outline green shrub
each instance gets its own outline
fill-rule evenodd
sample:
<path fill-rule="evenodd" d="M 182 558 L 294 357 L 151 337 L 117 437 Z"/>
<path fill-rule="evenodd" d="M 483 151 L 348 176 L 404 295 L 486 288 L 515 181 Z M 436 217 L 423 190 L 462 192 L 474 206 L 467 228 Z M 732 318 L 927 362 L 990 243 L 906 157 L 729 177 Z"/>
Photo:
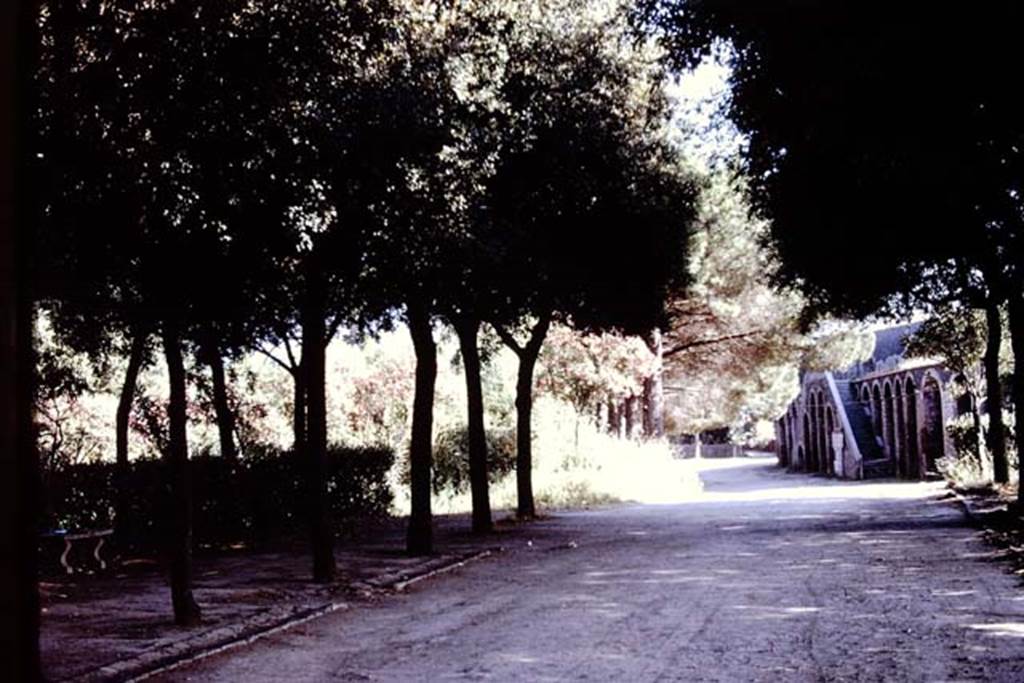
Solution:
<path fill-rule="evenodd" d="M 302 482 L 306 462 L 289 452 L 271 450 L 244 458 L 233 464 L 218 457 L 200 455 L 190 459 L 193 487 L 193 536 L 198 546 L 226 546 L 241 543 L 255 544 L 305 530 L 307 496 Z M 82 530 L 116 526 L 120 544 L 144 551 L 158 551 L 156 544 L 164 537 L 171 499 L 163 460 L 141 460 L 132 462 L 120 488 L 126 510 L 122 520 L 114 519 L 119 483 L 116 468 L 112 463 L 69 465 L 51 474 L 46 483 L 45 529 Z M 327 490 L 330 515 L 335 525 L 349 524 L 354 519 L 387 515 L 393 498 L 386 476 L 394 461 L 393 453 L 387 448 L 345 448 L 333 445 L 328 452 Z"/>
<path fill-rule="evenodd" d="M 959 490 L 971 490 L 987 488 L 991 483 L 977 457 L 968 455 L 960 457 L 952 456 L 946 456 L 936 461 L 936 466 L 940 473 Z"/>
<path fill-rule="evenodd" d="M 434 492 L 438 494 L 446 490 L 453 493 L 463 493 L 469 489 L 469 437 L 467 428 L 463 426 L 442 431 L 435 440 L 433 454 L 434 460 L 433 464 L 432 485 Z M 516 439 L 514 430 L 489 430 L 487 434 L 488 468 L 489 481 L 494 484 L 514 469 L 516 453 Z"/>
<path fill-rule="evenodd" d="M 961 458 L 977 458 L 980 442 L 980 436 L 970 414 L 965 414 L 959 416 L 947 424 L 946 431 L 949 435 L 956 455 Z"/>

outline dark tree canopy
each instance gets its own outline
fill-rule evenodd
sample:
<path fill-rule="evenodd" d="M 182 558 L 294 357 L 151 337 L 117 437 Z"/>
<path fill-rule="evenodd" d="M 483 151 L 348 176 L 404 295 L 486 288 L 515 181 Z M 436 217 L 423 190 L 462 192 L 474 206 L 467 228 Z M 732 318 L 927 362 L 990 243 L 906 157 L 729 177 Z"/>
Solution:
<path fill-rule="evenodd" d="M 816 306 L 843 313 L 869 313 L 884 305 L 891 295 L 907 290 L 931 264 L 986 248 L 991 242 L 1010 249 L 1007 231 L 1017 231 L 1024 128 L 1016 86 L 1022 50 L 1017 33 L 1023 16 L 1019 3 L 997 2 L 974 5 L 797 0 L 773 3 L 676 1 L 645 2 L 645 20 L 657 25 L 676 64 L 691 65 L 727 40 L 732 46 L 732 116 L 750 136 L 749 165 L 762 210 L 773 220 L 774 240 L 784 260 L 783 278 L 800 283 Z"/>

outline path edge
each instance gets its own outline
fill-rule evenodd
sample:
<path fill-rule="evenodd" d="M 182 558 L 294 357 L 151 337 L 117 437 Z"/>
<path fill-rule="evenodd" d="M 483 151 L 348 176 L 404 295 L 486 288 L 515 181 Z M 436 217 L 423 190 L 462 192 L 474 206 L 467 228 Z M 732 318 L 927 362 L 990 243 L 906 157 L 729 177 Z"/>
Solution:
<path fill-rule="evenodd" d="M 332 601 L 312 607 L 298 610 L 293 613 L 268 619 L 266 614 L 256 616 L 235 624 L 226 625 L 196 637 L 196 643 L 181 642 L 159 649 L 142 653 L 136 657 L 112 664 L 105 665 L 64 680 L 75 683 L 111 682 L 126 683 L 145 680 L 171 671 L 206 658 L 238 648 L 339 611 L 349 610 L 351 606 L 348 602 Z M 474 562 L 493 556 L 503 548 L 498 547 L 450 557 L 430 560 L 409 572 L 394 576 L 385 581 L 372 583 L 373 587 L 399 593 L 420 582 L 454 571 Z"/>

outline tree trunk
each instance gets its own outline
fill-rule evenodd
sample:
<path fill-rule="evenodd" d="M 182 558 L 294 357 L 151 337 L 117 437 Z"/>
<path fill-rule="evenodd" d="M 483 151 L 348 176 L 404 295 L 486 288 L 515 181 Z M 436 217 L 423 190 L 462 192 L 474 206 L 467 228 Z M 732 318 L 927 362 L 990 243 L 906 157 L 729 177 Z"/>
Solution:
<path fill-rule="evenodd" d="M 636 402 L 637 400 L 635 396 L 630 396 L 623 402 L 623 411 L 625 427 L 625 437 L 628 439 L 633 439 L 636 431 Z"/>
<path fill-rule="evenodd" d="M 145 346 L 147 335 L 140 332 L 135 334 L 133 338 L 128 362 L 116 412 L 116 462 L 119 468 L 126 468 L 129 462 L 128 435 L 130 414 L 134 399 L 138 376 L 141 370 L 144 359 Z"/>
<path fill-rule="evenodd" d="M 518 366 L 515 404 L 517 415 L 517 440 L 516 463 L 517 495 L 517 516 L 521 519 L 532 519 L 536 517 L 536 509 L 532 481 L 532 436 L 533 378 L 537 360 L 551 323 L 551 312 L 544 312 L 531 330 L 530 339 L 524 347 L 506 343 L 517 353 L 519 361 Z"/>
<path fill-rule="evenodd" d="M 1009 470 L 1006 449 L 1006 436 L 1002 408 L 1002 389 L 999 370 L 999 354 L 1002 341 L 1002 324 L 999 305 L 994 299 L 986 305 L 987 343 L 984 359 L 987 412 L 989 419 L 989 424 L 986 436 L 987 445 L 992 458 L 993 468 L 993 478 L 996 483 L 1007 483 L 1009 479 Z"/>
<path fill-rule="evenodd" d="M 173 608 L 175 623 L 182 626 L 196 625 L 200 622 L 201 613 L 192 593 L 192 505 L 191 476 L 188 459 L 186 401 L 186 381 L 179 329 L 176 322 L 165 320 L 163 334 L 164 347 L 170 386 L 168 414 L 169 432 L 169 444 L 165 457 L 171 498 L 169 514 L 168 555 Z"/>
<path fill-rule="evenodd" d="M 1024 460 L 1021 456 L 1024 451 L 1024 302 L 1019 286 L 1011 295 L 1008 300 L 1009 318 L 1009 328 L 1014 359 L 1013 382 L 1013 397 L 1015 416 L 1015 441 L 1018 453 L 1018 462 Z M 1018 469 L 1019 486 L 1018 491 L 1018 505 L 1024 505 L 1024 464 L 1019 464 Z"/>
<path fill-rule="evenodd" d="M 33 401 L 36 363 L 33 347 L 33 307 L 27 291 L 26 248 L 9 215 L 0 215 L 0 312 L 0 468 L 0 514 L 3 520 L 0 536 L 0 650 L 9 680 L 37 681 L 42 679 L 39 654 L 39 599 L 37 579 L 41 484 L 33 418 Z M 5 177 L 3 183 L 5 190 L 11 181 Z"/>
<path fill-rule="evenodd" d="M 306 439 L 306 396 L 304 376 L 305 372 L 305 366 L 300 358 L 298 367 L 293 369 L 293 411 L 292 416 L 293 438 L 293 456 L 300 458 L 305 457 Z"/>
<path fill-rule="evenodd" d="M 30 154 L 33 150 L 34 115 L 38 86 L 36 82 L 39 3 L 25 0 L 4 3 L 0 16 L 0 95 L 5 104 L 0 109 L 0 519 L 0 655 L 7 681 L 42 681 L 39 652 L 39 623 L 40 611 L 37 576 L 41 484 L 33 418 L 33 401 L 36 365 L 33 344 L 33 298 L 29 287 L 34 221 L 38 205 L 31 182 Z"/>
<path fill-rule="evenodd" d="M 616 405 L 614 399 L 609 399 L 607 402 L 606 412 L 607 416 L 607 433 L 613 436 L 618 436 L 619 424 L 619 418 Z"/>
<path fill-rule="evenodd" d="M 985 453 L 980 408 L 977 397 L 973 392 L 968 391 L 966 394 L 971 407 L 970 410 L 972 422 L 972 427 L 976 436 L 977 442 L 975 445 L 975 454 L 978 460 L 982 478 L 988 480 L 993 477 L 992 469 Z"/>
<path fill-rule="evenodd" d="M 137 331 L 132 339 L 129 358 L 116 412 L 115 441 L 117 480 L 115 523 L 118 538 L 121 539 L 127 515 L 127 479 L 129 463 L 129 447 L 128 443 L 129 423 L 138 377 L 144 361 L 147 334 Z"/>
<path fill-rule="evenodd" d="M 474 533 L 487 533 L 493 530 L 488 487 L 488 459 L 481 377 L 481 363 L 478 344 L 478 337 L 481 320 L 467 317 L 460 317 L 453 320 L 453 325 L 458 336 L 464 366 L 467 389 L 467 419 L 469 442 L 469 467 L 472 503 L 472 529 Z"/>
<path fill-rule="evenodd" d="M 426 306 L 419 302 L 410 302 L 407 306 L 407 322 L 416 354 L 415 388 L 410 446 L 411 511 L 407 533 L 407 552 L 412 555 L 426 555 L 433 553 L 433 531 L 431 507 L 431 485 L 433 414 L 434 394 L 437 370 L 436 345 L 433 337 L 430 316 Z"/>
<path fill-rule="evenodd" d="M 643 402 L 644 426 L 644 435 L 649 438 L 659 438 L 664 436 L 664 406 L 663 363 L 662 358 L 663 348 L 661 331 L 656 327 L 645 341 L 649 349 L 655 357 L 655 362 L 652 374 L 644 381 Z"/>
<path fill-rule="evenodd" d="M 306 264 L 306 287 L 302 315 L 302 351 L 306 397 L 306 488 L 313 560 L 313 581 L 323 584 L 334 580 L 336 568 L 333 548 L 334 540 L 329 517 L 327 498 L 326 364 L 325 354 L 326 322 L 326 299 L 322 274 L 316 264 Z"/>
<path fill-rule="evenodd" d="M 234 437 L 235 427 L 235 417 L 228 400 L 225 368 L 219 345 L 211 333 L 205 345 L 204 352 L 208 364 L 211 370 L 213 393 L 213 401 L 217 422 L 221 452 L 221 456 L 230 462 L 236 462 L 238 455 Z"/>

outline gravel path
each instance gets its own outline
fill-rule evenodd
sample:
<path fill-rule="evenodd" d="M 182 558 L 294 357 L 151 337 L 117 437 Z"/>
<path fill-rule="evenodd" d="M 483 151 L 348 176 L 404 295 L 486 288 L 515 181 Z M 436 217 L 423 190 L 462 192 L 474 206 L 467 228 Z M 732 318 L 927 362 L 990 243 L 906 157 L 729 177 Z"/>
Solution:
<path fill-rule="evenodd" d="M 164 680 L 252 681 L 563 680 L 628 681 L 1024 680 L 1024 590 L 966 523 L 961 512 L 935 484 L 841 482 L 781 472 L 766 458 L 703 463 L 704 495 L 677 505 L 619 506 L 596 511 L 559 514 L 536 525 L 531 545 L 517 535 L 503 554 L 417 587 L 408 594 L 382 598 L 165 675 Z"/>

